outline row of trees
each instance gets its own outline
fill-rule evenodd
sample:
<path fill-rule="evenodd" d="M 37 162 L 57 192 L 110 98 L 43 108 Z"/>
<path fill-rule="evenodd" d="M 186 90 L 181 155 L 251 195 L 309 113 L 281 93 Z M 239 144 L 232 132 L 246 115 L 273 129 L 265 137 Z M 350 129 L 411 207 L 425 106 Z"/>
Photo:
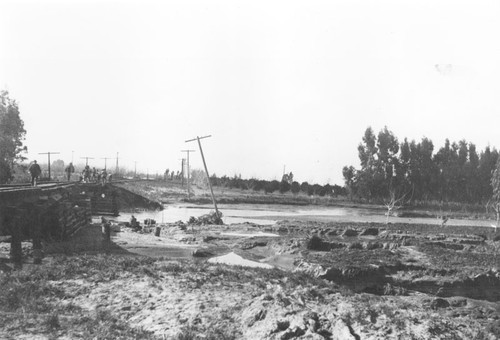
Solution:
<path fill-rule="evenodd" d="M 296 194 L 303 193 L 308 195 L 329 196 L 346 194 L 346 189 L 338 185 L 328 185 L 310 184 L 307 182 L 300 183 L 296 181 L 293 181 L 293 174 L 292 173 L 284 175 L 281 181 L 275 180 L 264 180 L 252 178 L 250 179 L 243 179 L 240 175 L 231 177 L 225 176 L 219 177 L 215 174 L 210 177 L 211 184 L 215 186 L 233 189 L 261 191 L 268 193 L 278 192 L 283 194 L 289 192 Z M 191 180 L 196 184 L 203 186 L 208 185 L 204 172 L 200 170 L 193 170 L 191 173 Z"/>
<path fill-rule="evenodd" d="M 7 91 L 1 91 L 0 94 L 0 184 L 3 184 L 12 179 L 13 175 L 13 169 L 15 164 L 25 159 L 22 155 L 22 152 L 27 150 L 23 143 L 26 132 L 24 128 L 24 123 L 20 117 L 18 105 L 15 100 L 11 99 Z"/>
<path fill-rule="evenodd" d="M 404 140 L 400 143 L 394 134 L 385 127 L 375 136 L 372 128 L 368 126 L 358 147 L 358 152 L 361 168 L 356 170 L 353 166 L 344 166 L 343 173 L 346 188 L 350 195 L 369 200 L 375 200 L 390 197 L 401 197 L 406 195 L 415 200 L 427 201 L 432 200 L 474 203 L 485 203 L 491 199 L 493 192 L 491 184 L 492 173 L 495 169 L 499 154 L 495 148 L 486 147 L 484 151 L 478 152 L 475 145 L 464 140 L 451 143 L 447 138 L 444 146 L 434 153 L 434 144 L 429 138 L 423 138 L 420 142 Z"/>

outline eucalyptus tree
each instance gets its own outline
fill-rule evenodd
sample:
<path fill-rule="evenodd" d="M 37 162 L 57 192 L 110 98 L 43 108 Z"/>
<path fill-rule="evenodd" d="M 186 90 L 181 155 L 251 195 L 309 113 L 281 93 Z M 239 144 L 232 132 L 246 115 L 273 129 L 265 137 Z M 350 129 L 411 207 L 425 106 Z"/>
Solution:
<path fill-rule="evenodd" d="M 24 123 L 20 116 L 18 105 L 16 101 L 11 99 L 7 91 L 1 91 L 0 94 L 0 183 L 5 183 L 12 178 L 12 172 L 14 165 L 17 162 L 25 159 L 22 155 L 22 151 L 26 151 L 26 147 L 23 144 L 26 132 L 24 128 Z"/>

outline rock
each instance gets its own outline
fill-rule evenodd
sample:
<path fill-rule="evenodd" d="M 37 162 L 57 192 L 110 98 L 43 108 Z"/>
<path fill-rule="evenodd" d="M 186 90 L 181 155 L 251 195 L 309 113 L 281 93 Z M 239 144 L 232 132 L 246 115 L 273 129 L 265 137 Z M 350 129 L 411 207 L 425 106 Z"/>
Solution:
<path fill-rule="evenodd" d="M 360 233 L 360 236 L 377 236 L 379 233 L 379 229 L 377 228 L 368 228 L 364 230 Z"/>
<path fill-rule="evenodd" d="M 195 257 L 210 257 L 214 255 L 214 254 L 209 251 L 208 249 L 198 248 L 199 249 L 195 249 L 192 253 L 192 256 Z"/>
<path fill-rule="evenodd" d="M 322 240 L 319 236 L 315 235 L 313 235 L 307 242 L 307 246 L 306 244 L 307 249 L 311 250 L 322 251 L 329 251 L 330 249 L 330 245 L 329 243 Z"/>
<path fill-rule="evenodd" d="M 286 340 L 296 338 L 301 336 L 305 334 L 305 331 L 301 328 L 297 326 L 294 327 L 290 329 L 290 328 L 279 338 L 282 340 Z"/>
<path fill-rule="evenodd" d="M 287 329 L 289 327 L 290 323 L 288 320 L 278 320 L 276 324 L 277 330 L 278 331 L 283 331 Z"/>
<path fill-rule="evenodd" d="M 431 303 L 431 308 L 435 310 L 439 309 L 440 308 L 446 308 L 450 306 L 450 303 L 446 300 L 442 298 L 435 298 Z"/>
<path fill-rule="evenodd" d="M 249 241 L 242 243 L 240 247 L 242 248 L 240 249 L 246 250 L 254 248 L 260 246 L 265 246 L 267 245 L 267 241 Z"/>
<path fill-rule="evenodd" d="M 347 237 L 353 237 L 358 236 L 359 232 L 357 230 L 351 229 L 346 229 L 342 234 L 342 236 Z"/>
<path fill-rule="evenodd" d="M 467 299 L 463 298 L 458 298 L 457 297 L 449 299 L 449 302 L 452 307 L 463 307 L 467 305 Z"/>

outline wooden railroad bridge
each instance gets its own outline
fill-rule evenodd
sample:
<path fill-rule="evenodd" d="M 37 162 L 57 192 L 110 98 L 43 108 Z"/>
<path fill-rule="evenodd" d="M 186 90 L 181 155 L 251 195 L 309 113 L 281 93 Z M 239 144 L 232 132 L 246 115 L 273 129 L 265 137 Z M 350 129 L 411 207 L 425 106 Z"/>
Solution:
<path fill-rule="evenodd" d="M 126 190 L 112 184 L 82 183 L 71 182 L 67 183 L 51 183 L 41 184 L 35 187 L 27 185 L 12 185 L 0 186 L 0 235 L 4 240 L 10 238 L 11 246 L 10 256 L 16 267 L 22 266 L 22 255 L 21 240 L 32 239 L 34 263 L 40 263 L 42 255 L 42 240 L 61 240 L 71 235 L 81 228 L 90 224 L 92 215 L 118 215 L 119 205 L 119 196 L 136 195 Z"/>

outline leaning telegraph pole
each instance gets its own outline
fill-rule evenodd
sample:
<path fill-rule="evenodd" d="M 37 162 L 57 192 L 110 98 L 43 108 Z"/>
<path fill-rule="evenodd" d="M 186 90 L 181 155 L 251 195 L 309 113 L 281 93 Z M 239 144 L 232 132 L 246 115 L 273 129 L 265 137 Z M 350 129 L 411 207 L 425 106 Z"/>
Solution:
<path fill-rule="evenodd" d="M 209 186 L 213 202 L 217 217 L 220 219 L 221 218 L 218 210 L 216 201 L 211 183 L 209 174 L 204 156 L 201 144 L 200 139 L 208 138 L 212 136 L 210 135 L 201 137 L 198 136 L 193 139 L 187 140 L 184 142 L 191 142 L 197 140 L 202 158 L 202 159 L 206 173 Z"/>
<path fill-rule="evenodd" d="M 47 154 L 48 156 L 48 172 L 49 182 L 51 179 L 51 172 L 50 155 L 53 154 L 61 154 L 58 152 L 47 152 L 45 153 L 38 153 L 41 154 Z"/>
<path fill-rule="evenodd" d="M 187 154 L 187 184 L 188 200 L 190 197 L 190 173 L 189 160 L 189 156 L 190 152 L 195 152 L 195 150 L 181 150 L 182 152 L 186 152 Z"/>

